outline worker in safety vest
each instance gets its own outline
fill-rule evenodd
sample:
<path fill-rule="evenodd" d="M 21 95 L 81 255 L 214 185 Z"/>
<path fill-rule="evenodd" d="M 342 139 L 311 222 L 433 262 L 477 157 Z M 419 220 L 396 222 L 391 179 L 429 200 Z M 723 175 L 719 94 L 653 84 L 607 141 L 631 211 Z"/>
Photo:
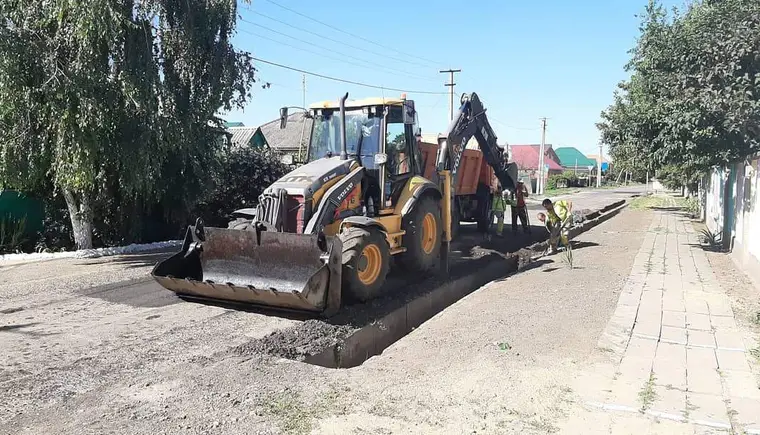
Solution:
<path fill-rule="evenodd" d="M 530 225 L 528 221 L 527 209 L 525 199 L 529 195 L 526 187 L 522 181 L 518 181 L 516 187 L 516 191 L 512 193 L 512 196 L 510 201 L 512 221 L 512 231 L 516 236 L 518 229 L 518 216 L 521 222 L 525 233 L 530 234 L 531 232 Z"/>
<path fill-rule="evenodd" d="M 560 240 L 564 246 L 568 246 L 569 242 L 566 232 L 567 227 L 573 222 L 572 211 L 572 202 L 562 200 L 554 202 L 547 198 L 542 202 L 542 206 L 546 209 L 547 213 L 546 218 L 546 225 L 550 233 L 549 242 L 549 248 L 551 253 L 556 253 Z"/>
<path fill-rule="evenodd" d="M 504 224 L 504 215 L 506 208 L 506 202 L 501 191 L 501 186 L 498 186 L 497 191 L 493 194 L 492 205 L 492 211 L 497 219 L 497 224 L 496 233 L 497 237 L 502 237 L 502 233 Z"/>

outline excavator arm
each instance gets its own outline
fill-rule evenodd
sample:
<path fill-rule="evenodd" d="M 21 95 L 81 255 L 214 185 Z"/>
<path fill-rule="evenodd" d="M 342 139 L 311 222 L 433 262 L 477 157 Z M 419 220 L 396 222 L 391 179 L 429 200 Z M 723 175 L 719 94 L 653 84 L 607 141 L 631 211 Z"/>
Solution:
<path fill-rule="evenodd" d="M 477 141 L 486 161 L 492 168 L 503 189 L 514 191 L 518 174 L 516 163 L 508 163 L 503 151 L 497 144 L 497 138 L 485 114 L 486 110 L 476 93 L 462 95 L 460 108 L 448 128 L 446 133 L 439 138 L 439 144 L 437 164 L 437 171 L 450 170 L 452 180 L 457 180 L 458 171 L 465 148 L 470 139 L 474 136 Z"/>

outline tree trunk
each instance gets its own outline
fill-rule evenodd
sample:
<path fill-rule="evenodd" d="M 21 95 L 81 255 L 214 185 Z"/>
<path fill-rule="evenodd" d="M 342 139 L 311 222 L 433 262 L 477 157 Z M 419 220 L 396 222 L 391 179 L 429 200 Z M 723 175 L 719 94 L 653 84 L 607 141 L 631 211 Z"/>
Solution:
<path fill-rule="evenodd" d="M 77 194 L 71 190 L 64 188 L 63 192 L 67 205 L 72 225 L 75 242 L 77 249 L 90 249 L 93 247 L 92 240 L 93 214 L 89 196 L 85 193 Z"/>

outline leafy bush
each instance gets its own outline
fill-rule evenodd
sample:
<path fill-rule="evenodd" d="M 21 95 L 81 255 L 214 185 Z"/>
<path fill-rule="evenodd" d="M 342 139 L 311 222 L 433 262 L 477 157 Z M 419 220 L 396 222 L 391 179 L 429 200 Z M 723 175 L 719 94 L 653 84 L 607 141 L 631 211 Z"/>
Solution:
<path fill-rule="evenodd" d="M 60 195 L 51 196 L 45 204 L 45 211 L 43 225 L 43 230 L 38 235 L 34 250 L 37 252 L 50 252 L 68 250 L 74 248 L 74 239 L 70 220 L 65 202 Z"/>
<path fill-rule="evenodd" d="M 263 190 L 288 172 L 288 167 L 280 162 L 280 154 L 268 148 L 253 148 L 245 147 L 232 150 L 223 162 L 221 173 L 215 177 L 215 188 L 205 201 L 201 202 L 197 208 L 197 214 L 202 217 L 208 226 L 219 226 L 226 227 L 230 215 L 234 210 L 255 206 Z"/>
<path fill-rule="evenodd" d="M 562 185 L 564 181 L 564 178 L 560 175 L 555 174 L 548 177 L 546 185 L 546 189 L 557 189 L 558 185 Z"/>
<path fill-rule="evenodd" d="M 26 224 L 26 219 L 14 219 L 9 217 L 7 218 L 0 218 L 0 254 L 13 253 L 23 251 L 23 246 L 27 240 L 25 236 Z"/>
<path fill-rule="evenodd" d="M 575 173 L 571 170 L 566 170 L 561 174 L 557 174 L 549 176 L 547 180 L 547 189 L 556 189 L 562 187 L 577 187 L 579 184 L 579 179 Z"/>

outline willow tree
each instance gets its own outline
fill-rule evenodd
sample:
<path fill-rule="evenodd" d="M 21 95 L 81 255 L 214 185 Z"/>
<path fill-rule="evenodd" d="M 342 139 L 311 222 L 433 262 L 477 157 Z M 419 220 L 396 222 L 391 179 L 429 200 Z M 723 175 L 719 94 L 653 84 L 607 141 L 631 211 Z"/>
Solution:
<path fill-rule="evenodd" d="M 236 0 L 72 0 L 34 1 L 0 0 L 0 187 L 34 190 L 44 185 L 53 186 L 66 200 L 78 249 L 92 247 L 93 198 L 106 182 L 117 183 L 122 194 L 149 200 L 167 196 L 181 200 L 192 195 L 204 183 L 220 148 L 219 133 L 222 123 L 215 114 L 244 104 L 250 97 L 249 89 L 255 78 L 249 54 L 234 49 L 230 41 L 236 27 Z"/>

